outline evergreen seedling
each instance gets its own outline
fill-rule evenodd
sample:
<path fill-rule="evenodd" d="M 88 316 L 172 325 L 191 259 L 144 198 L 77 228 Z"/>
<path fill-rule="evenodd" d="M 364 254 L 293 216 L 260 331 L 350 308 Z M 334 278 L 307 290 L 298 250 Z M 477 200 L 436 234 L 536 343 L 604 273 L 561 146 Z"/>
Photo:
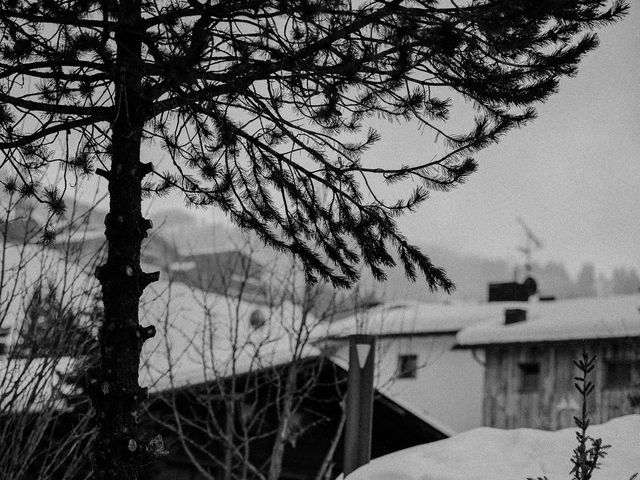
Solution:
<path fill-rule="evenodd" d="M 591 480 L 594 471 L 600 467 L 602 459 L 607 455 L 610 445 L 602 445 L 602 438 L 592 438 L 587 432 L 590 422 L 588 411 L 588 398 L 594 389 L 594 384 L 587 377 L 594 370 L 597 355 L 590 356 L 587 350 L 583 347 L 582 358 L 573 361 L 579 372 L 579 376 L 574 377 L 576 382 L 574 386 L 581 396 L 581 407 L 580 416 L 574 416 L 574 420 L 577 427 L 576 437 L 578 444 L 574 449 L 571 461 L 573 465 L 571 472 L 572 480 Z M 534 478 L 528 476 L 527 480 L 550 480 L 546 476 Z M 638 479 L 638 472 L 631 476 L 629 480 L 634 480 Z"/>
<path fill-rule="evenodd" d="M 588 375 L 595 367 L 596 355 L 590 356 L 587 351 L 583 348 L 582 358 L 573 362 L 579 370 L 581 374 L 575 378 L 576 382 L 575 387 L 581 396 L 582 404 L 580 417 L 575 416 L 574 420 L 578 429 L 576 436 L 578 443 L 577 447 L 573 451 L 573 455 L 572 459 L 573 467 L 571 471 L 573 480 L 590 480 L 595 469 L 599 468 L 600 462 L 607 454 L 607 450 L 611 445 L 603 445 L 600 438 L 595 439 L 586 433 L 590 423 L 587 408 L 588 397 L 593 392 L 594 384 L 587 379 Z"/>

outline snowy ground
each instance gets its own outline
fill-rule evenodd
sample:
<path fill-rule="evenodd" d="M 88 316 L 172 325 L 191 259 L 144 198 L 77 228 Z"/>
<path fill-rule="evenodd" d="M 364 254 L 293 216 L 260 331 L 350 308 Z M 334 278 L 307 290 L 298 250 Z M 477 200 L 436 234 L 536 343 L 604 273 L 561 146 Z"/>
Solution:
<path fill-rule="evenodd" d="M 570 480 L 571 458 L 575 443 L 575 428 L 552 432 L 529 429 L 503 430 L 490 428 L 479 428 L 453 436 L 448 439 L 411 448 L 376 459 L 349 475 L 347 480 L 521 480 L 546 476 L 551 480 Z M 631 415 L 612 420 L 604 424 L 590 427 L 590 435 L 596 438 L 601 437 L 604 444 L 612 445 L 600 469 L 592 476 L 593 480 L 629 480 L 633 473 L 640 471 L 640 415 Z"/>

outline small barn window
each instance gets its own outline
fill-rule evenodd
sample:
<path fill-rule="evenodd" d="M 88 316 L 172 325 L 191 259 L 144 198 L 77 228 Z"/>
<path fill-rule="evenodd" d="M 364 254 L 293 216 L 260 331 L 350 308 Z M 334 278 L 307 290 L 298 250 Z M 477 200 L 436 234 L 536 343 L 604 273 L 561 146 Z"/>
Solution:
<path fill-rule="evenodd" d="M 400 355 L 398 363 L 398 378 L 417 378 L 417 355 L 412 354 L 410 355 Z"/>
<path fill-rule="evenodd" d="M 621 361 L 618 360 L 614 361 L 605 361 L 605 388 L 621 388 L 630 387 L 632 384 L 632 373 L 634 362 L 628 361 Z"/>
<path fill-rule="evenodd" d="M 533 392 L 537 391 L 539 387 L 540 377 L 540 363 L 529 362 L 531 363 L 523 363 L 519 364 L 520 372 L 520 392 Z"/>

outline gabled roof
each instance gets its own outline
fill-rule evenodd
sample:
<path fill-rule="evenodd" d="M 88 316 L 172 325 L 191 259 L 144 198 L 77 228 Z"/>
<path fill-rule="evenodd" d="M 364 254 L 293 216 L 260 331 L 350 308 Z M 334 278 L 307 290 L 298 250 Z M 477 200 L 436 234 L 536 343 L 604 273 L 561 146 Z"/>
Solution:
<path fill-rule="evenodd" d="M 333 322 L 328 333 L 329 337 L 340 338 L 357 333 L 363 333 L 381 336 L 400 336 L 423 335 L 454 334 L 463 328 L 500 316 L 504 308 L 519 308 L 523 305 L 530 305 L 526 302 L 520 302 L 448 305 L 444 304 L 426 303 L 415 301 L 404 301 L 383 304 L 354 315 Z"/>
<path fill-rule="evenodd" d="M 514 343 L 527 343 L 588 340 L 614 338 L 640 337 L 640 294 L 618 296 L 581 298 L 546 302 L 530 303 L 520 307 L 527 311 L 526 321 L 505 325 L 504 320 L 504 307 L 489 320 L 480 324 L 469 326 L 458 333 L 457 342 L 460 347 L 468 347 Z"/>

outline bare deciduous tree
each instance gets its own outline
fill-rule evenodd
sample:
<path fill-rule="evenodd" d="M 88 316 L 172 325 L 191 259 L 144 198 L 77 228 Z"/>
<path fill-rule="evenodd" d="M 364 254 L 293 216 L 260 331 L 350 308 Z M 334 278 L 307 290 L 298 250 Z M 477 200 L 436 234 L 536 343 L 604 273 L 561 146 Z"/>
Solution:
<path fill-rule="evenodd" d="M 48 249 L 34 242 L 39 236 L 37 207 L 18 194 L 9 194 L 2 197 L 0 234 L 2 262 L 0 268 L 0 443 L 2 450 L 0 457 L 0 477 L 15 480 L 78 480 L 90 477 L 90 467 L 85 452 L 90 446 L 95 432 L 89 415 L 77 415 L 75 407 L 88 411 L 88 398 L 84 398 L 85 405 L 67 403 L 67 397 L 76 395 L 75 372 L 96 347 L 96 339 L 92 332 L 99 320 L 98 285 L 91 274 L 97 258 L 85 258 L 67 243 L 61 242 L 59 250 Z M 82 216 L 72 217 L 64 223 L 63 232 L 82 235 L 85 227 Z"/>
<path fill-rule="evenodd" d="M 211 272 L 201 272 L 188 278 L 202 280 L 200 287 L 173 282 L 157 284 L 164 290 L 161 295 L 167 307 L 161 327 L 162 337 L 148 359 L 153 395 L 148 413 L 152 419 L 173 441 L 177 451 L 182 452 L 191 465 L 204 478 L 215 480 L 249 479 L 278 480 L 282 472 L 285 451 L 310 429 L 329 420 L 318 413 L 305 410 L 308 400 L 341 403 L 345 380 L 336 375 L 324 387 L 332 393 L 325 399 L 313 399 L 322 382 L 326 383 L 327 360 L 314 344 L 326 331 L 328 324 L 325 318 L 314 316 L 311 312 L 319 287 L 305 285 L 302 269 L 280 258 L 267 265 L 257 264 L 250 241 L 237 246 L 240 256 L 228 255 L 228 265 L 218 265 L 214 285 L 209 281 Z M 336 439 L 316 473 L 322 478 L 329 467 L 341 429 L 338 424 Z"/>

